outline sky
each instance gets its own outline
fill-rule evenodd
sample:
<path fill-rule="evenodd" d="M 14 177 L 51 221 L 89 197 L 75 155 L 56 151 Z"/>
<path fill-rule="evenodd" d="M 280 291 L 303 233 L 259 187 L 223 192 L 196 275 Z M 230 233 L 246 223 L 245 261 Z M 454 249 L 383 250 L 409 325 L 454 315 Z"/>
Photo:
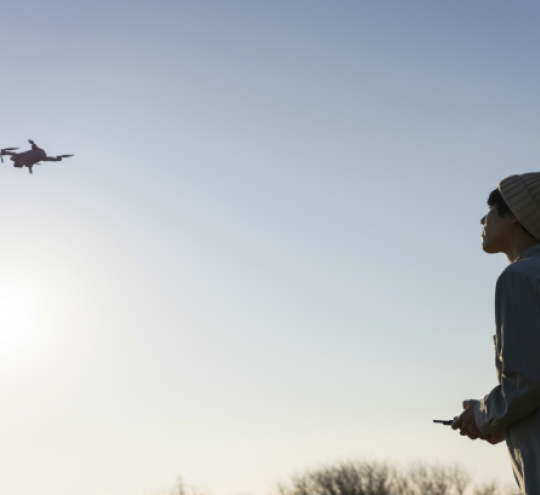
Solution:
<path fill-rule="evenodd" d="M 496 385 L 492 346 L 494 283 L 507 262 L 503 255 L 486 255 L 480 248 L 480 218 L 486 213 L 486 198 L 504 176 L 538 170 L 540 118 L 539 4 L 531 1 L 347 1 L 106 1 L 22 0 L 3 7 L 0 147 L 26 147 L 29 137 L 51 155 L 74 153 L 71 159 L 34 167 L 34 174 L 0 163 L 0 492 L 12 495 L 140 495 L 172 484 L 180 474 L 188 487 L 204 488 L 214 495 L 262 494 L 304 469 L 351 459 L 462 464 L 480 480 L 513 481 L 505 447 L 472 442 L 431 421 L 456 416 L 464 399 L 481 398 Z"/>

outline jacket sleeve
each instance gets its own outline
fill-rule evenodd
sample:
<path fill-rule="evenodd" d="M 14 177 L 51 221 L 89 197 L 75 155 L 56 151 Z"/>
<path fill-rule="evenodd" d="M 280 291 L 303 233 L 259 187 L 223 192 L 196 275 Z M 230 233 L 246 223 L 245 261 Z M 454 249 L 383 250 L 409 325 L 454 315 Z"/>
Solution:
<path fill-rule="evenodd" d="M 499 384 L 482 400 L 475 405 L 474 413 L 478 428 L 484 434 L 492 433 L 525 417 L 540 407 L 540 286 L 538 282 L 517 271 L 506 271 L 499 278 L 496 289 L 496 357 L 499 373 Z"/>

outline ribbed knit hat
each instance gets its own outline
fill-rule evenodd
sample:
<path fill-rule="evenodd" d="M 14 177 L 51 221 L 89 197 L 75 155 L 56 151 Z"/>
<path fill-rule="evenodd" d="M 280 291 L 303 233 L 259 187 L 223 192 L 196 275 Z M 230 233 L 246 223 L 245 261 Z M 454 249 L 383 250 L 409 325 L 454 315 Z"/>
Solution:
<path fill-rule="evenodd" d="M 540 172 L 535 172 L 516 175 L 512 175 L 502 179 L 499 183 L 498 188 L 505 201 L 512 212 L 518 220 L 524 227 L 536 240 L 540 241 Z"/>

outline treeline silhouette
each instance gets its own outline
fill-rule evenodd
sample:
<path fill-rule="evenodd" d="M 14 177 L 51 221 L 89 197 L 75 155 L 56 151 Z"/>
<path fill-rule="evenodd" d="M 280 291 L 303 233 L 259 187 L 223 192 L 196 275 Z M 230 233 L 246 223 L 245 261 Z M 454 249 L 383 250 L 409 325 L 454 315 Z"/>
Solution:
<path fill-rule="evenodd" d="M 504 485 L 497 481 L 473 483 L 471 473 L 459 465 L 446 466 L 435 464 L 416 463 L 405 467 L 383 462 L 362 460 L 343 462 L 311 469 L 291 477 L 287 481 L 278 483 L 275 489 L 268 490 L 270 495 L 521 495 L 515 484 Z M 180 478 L 174 488 L 150 492 L 146 495 L 211 495 L 210 491 L 186 487 Z"/>

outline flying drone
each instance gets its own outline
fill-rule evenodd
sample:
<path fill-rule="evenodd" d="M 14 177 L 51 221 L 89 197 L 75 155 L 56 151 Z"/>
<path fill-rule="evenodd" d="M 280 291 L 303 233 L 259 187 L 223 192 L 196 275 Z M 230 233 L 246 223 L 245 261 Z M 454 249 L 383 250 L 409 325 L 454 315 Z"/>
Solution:
<path fill-rule="evenodd" d="M 62 161 L 63 158 L 70 157 L 74 155 L 59 155 L 55 157 L 47 156 L 45 151 L 37 146 L 34 141 L 29 139 L 28 141 L 31 145 L 31 150 L 19 153 L 14 153 L 13 150 L 17 150 L 19 148 L 5 148 L 0 150 L 0 158 L 3 164 L 3 156 L 7 155 L 10 156 L 10 160 L 14 162 L 14 167 L 19 168 L 28 167 L 30 173 L 33 173 L 32 168 L 35 164 L 39 165 L 41 161 Z"/>

